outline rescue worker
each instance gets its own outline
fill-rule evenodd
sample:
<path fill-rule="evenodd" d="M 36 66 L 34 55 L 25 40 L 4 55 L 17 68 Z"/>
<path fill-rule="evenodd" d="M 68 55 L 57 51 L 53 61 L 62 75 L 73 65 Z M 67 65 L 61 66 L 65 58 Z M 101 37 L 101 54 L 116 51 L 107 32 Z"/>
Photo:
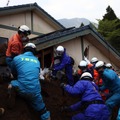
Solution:
<path fill-rule="evenodd" d="M 72 86 L 62 83 L 60 85 L 65 91 L 74 96 L 77 95 L 81 96 L 80 97 L 80 101 L 68 107 L 62 108 L 63 112 L 65 109 L 65 111 L 69 110 L 68 111 L 72 110 L 71 111 L 81 110 L 79 111 L 81 112 L 77 114 L 72 117 L 72 120 L 109 120 L 109 112 L 107 107 L 104 103 L 104 102 L 101 97 L 98 91 L 98 89 L 97 85 L 93 82 L 92 83 L 93 79 L 92 75 L 88 72 L 84 72 L 81 77 L 79 81 L 73 86 Z"/>
<path fill-rule="evenodd" d="M 98 58 L 97 57 L 93 57 L 91 60 L 91 64 L 89 65 L 90 67 L 88 68 L 94 69 L 94 82 L 98 85 L 96 86 L 100 86 L 98 87 L 102 86 L 103 82 L 101 78 L 101 77 L 98 72 L 95 68 L 96 63 L 98 62 Z M 109 92 L 109 90 L 107 89 L 105 90 L 100 92 L 101 95 L 103 100 L 105 101 L 106 100 L 106 96 Z"/>
<path fill-rule="evenodd" d="M 60 56 L 60 63 L 59 64 L 55 64 L 53 67 L 53 70 L 52 75 L 55 76 L 56 76 L 57 72 L 61 70 L 65 69 L 65 73 L 67 77 L 68 81 L 69 84 L 72 85 L 74 84 L 73 73 L 73 69 L 72 60 L 70 56 L 66 53 L 66 49 L 62 46 L 58 46 L 56 50 L 57 56 Z"/>
<path fill-rule="evenodd" d="M 109 89 L 109 93 L 110 92 L 108 97 L 106 101 L 107 102 L 105 102 L 109 109 L 110 113 L 112 113 L 112 109 L 116 106 L 120 106 L 120 80 L 118 76 L 115 71 L 114 71 L 111 69 L 106 68 L 104 62 L 102 61 L 98 61 L 95 66 L 96 70 L 98 71 L 102 78 L 103 82 L 103 86 L 101 87 L 100 88 L 101 91 L 107 89 Z M 119 111 L 118 115 L 119 113 L 117 120 L 120 120 L 120 111 Z"/>
<path fill-rule="evenodd" d="M 119 76 L 117 72 L 113 67 L 111 63 L 106 63 L 105 66 L 106 68 L 111 69 L 116 72 L 117 75 Z"/>
<path fill-rule="evenodd" d="M 12 70 L 16 71 L 18 75 L 18 76 L 17 80 L 12 80 L 9 85 L 8 88 L 9 91 L 14 90 L 21 96 L 27 100 L 30 104 L 40 115 L 40 120 L 50 120 L 50 112 L 48 111 L 47 110 L 41 94 L 41 86 L 39 80 L 40 67 L 40 63 L 37 57 L 35 57 L 36 49 L 36 48 L 35 44 L 31 43 L 27 43 L 24 48 L 24 53 L 15 57 L 14 58 L 12 62 Z"/>
<path fill-rule="evenodd" d="M 107 67 L 105 68 L 112 69 L 112 67 L 111 63 L 107 63 L 105 66 Z"/>
<path fill-rule="evenodd" d="M 0 116 L 2 116 L 3 115 L 5 111 L 4 108 L 0 108 Z"/>
<path fill-rule="evenodd" d="M 93 68 L 95 68 L 95 64 L 98 62 L 98 58 L 97 57 L 93 57 L 91 60 L 91 64 L 93 65 Z"/>
<path fill-rule="evenodd" d="M 94 73 L 95 73 L 97 78 L 98 74 L 96 70 L 93 68 L 95 68 L 95 64 L 98 62 L 98 58 L 96 57 L 92 57 L 90 61 L 85 57 L 85 61 L 88 63 L 88 68 L 90 69 L 94 69 Z"/>
<path fill-rule="evenodd" d="M 78 66 L 79 70 L 78 68 L 78 72 L 79 78 L 78 79 L 81 77 L 82 73 L 86 72 L 90 72 L 92 75 L 93 77 L 93 69 L 92 71 L 89 67 L 88 69 L 88 65 L 86 61 L 85 60 L 81 60 Z"/>
<path fill-rule="evenodd" d="M 22 53 L 23 51 L 23 42 L 28 40 L 28 35 L 32 34 L 31 33 L 31 32 L 28 26 L 24 25 L 20 25 L 22 26 L 18 27 L 18 32 L 11 37 L 8 42 L 8 46 L 6 52 L 6 61 L 7 65 L 11 68 L 11 62 L 14 57 Z"/>
<path fill-rule="evenodd" d="M 96 62 L 97 64 L 98 58 L 97 57 L 93 57 L 89 63 L 89 61 L 85 56 L 85 60 L 88 64 L 88 69 L 92 71 L 91 74 L 92 72 L 92 76 L 94 76 L 94 82 L 98 84 L 99 80 L 99 76 L 98 72 L 94 69 L 95 67 Z"/>
<path fill-rule="evenodd" d="M 80 77 L 82 74 L 82 73 L 87 72 L 91 73 L 94 79 L 94 81 L 98 81 L 99 77 L 98 72 L 96 72 L 96 70 L 91 66 L 90 65 L 92 64 L 88 64 L 85 60 L 84 60 L 80 61 L 80 62 L 78 66 L 79 70 L 78 71 L 79 79 Z"/>

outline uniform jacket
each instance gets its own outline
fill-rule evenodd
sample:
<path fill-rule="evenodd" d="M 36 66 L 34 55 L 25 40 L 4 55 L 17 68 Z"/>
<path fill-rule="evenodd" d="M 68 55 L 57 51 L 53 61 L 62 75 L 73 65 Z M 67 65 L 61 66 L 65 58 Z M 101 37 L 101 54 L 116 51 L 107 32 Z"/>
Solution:
<path fill-rule="evenodd" d="M 72 120 L 108 120 L 109 118 L 109 113 L 108 109 L 105 104 L 89 104 L 85 109 L 84 107 L 85 103 L 92 101 L 98 101 L 98 100 L 102 102 L 102 99 L 99 93 L 98 92 L 97 86 L 94 82 L 86 80 L 80 80 L 73 86 L 67 85 L 64 87 L 65 91 L 66 91 L 72 95 L 75 96 L 75 95 L 79 95 L 81 100 L 76 103 L 70 106 L 70 110 L 74 111 L 78 110 L 80 111 L 81 112 L 77 114 L 72 117 Z M 83 107 L 83 111 L 81 111 L 80 110 L 82 110 Z"/>
<path fill-rule="evenodd" d="M 101 100 L 101 97 L 99 93 L 98 94 L 98 89 L 97 85 L 93 82 L 88 80 L 79 80 L 74 86 L 66 85 L 65 90 L 66 91 L 72 95 L 80 95 L 81 97 L 80 96 L 81 101 L 88 101 L 97 100 Z"/>
<path fill-rule="evenodd" d="M 107 89 L 111 90 L 109 91 L 113 93 L 120 92 L 120 79 L 116 73 L 116 72 L 111 69 L 106 69 L 108 68 L 104 69 L 104 70 L 101 76 L 103 81 L 103 85 L 100 89 L 102 90 Z"/>
<path fill-rule="evenodd" d="M 11 82 L 12 86 L 19 87 L 19 90 L 22 92 L 30 93 L 39 92 L 41 91 L 39 80 L 40 67 L 40 63 L 37 58 L 37 57 L 34 56 L 32 52 L 26 52 L 23 54 L 19 55 L 15 57 L 14 58 L 12 64 L 12 70 L 17 72 L 18 78 L 17 80 L 14 80 Z"/>
<path fill-rule="evenodd" d="M 66 54 L 66 50 L 65 50 L 60 60 L 60 62 L 58 66 L 57 64 L 54 68 L 56 71 L 61 70 L 64 68 L 67 70 L 69 68 L 67 67 L 71 65 L 72 67 L 71 63 L 71 59 L 70 56 Z"/>
<path fill-rule="evenodd" d="M 17 34 L 13 35 L 9 40 L 8 43 L 8 47 L 6 52 L 6 56 L 9 57 L 13 56 L 11 55 L 13 54 L 18 55 L 22 53 L 23 51 L 23 45 L 19 35 Z"/>
<path fill-rule="evenodd" d="M 54 70 L 57 71 L 61 70 L 65 68 L 65 72 L 68 79 L 69 84 L 72 85 L 74 84 L 74 81 L 72 73 L 73 73 L 73 69 L 71 68 L 73 68 L 72 61 L 69 55 L 66 54 L 66 49 L 61 57 L 60 62 L 60 63 L 56 65 L 54 65 Z"/>

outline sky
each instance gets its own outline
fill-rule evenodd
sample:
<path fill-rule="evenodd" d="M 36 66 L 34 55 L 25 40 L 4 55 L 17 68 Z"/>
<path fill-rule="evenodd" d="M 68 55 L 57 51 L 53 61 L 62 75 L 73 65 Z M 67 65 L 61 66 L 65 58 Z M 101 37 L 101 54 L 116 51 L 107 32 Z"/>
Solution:
<path fill-rule="evenodd" d="M 68 18 L 66 19 L 77 18 L 85 18 L 91 21 L 96 23 L 98 22 L 97 19 L 102 19 L 106 12 L 106 8 L 107 8 L 109 4 L 114 11 L 116 15 L 116 16 L 120 18 L 120 0 L 4 0 L 0 0 L 0 7 L 6 7 L 8 2 L 9 1 L 9 2 L 8 6 L 19 5 L 24 4 L 35 3 L 35 2 L 50 15 L 57 20 L 59 19 Z"/>

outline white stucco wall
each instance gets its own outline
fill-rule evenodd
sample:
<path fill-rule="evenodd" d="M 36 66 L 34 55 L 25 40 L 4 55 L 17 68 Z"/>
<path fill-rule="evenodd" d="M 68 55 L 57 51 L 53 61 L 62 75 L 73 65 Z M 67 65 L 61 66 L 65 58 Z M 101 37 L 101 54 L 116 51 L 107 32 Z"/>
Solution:
<path fill-rule="evenodd" d="M 52 27 L 52 24 L 51 26 L 52 22 L 51 24 L 45 21 L 45 20 L 36 14 L 34 12 L 33 16 L 34 20 L 33 18 L 33 30 L 41 33 L 45 33 L 43 34 L 48 33 L 56 30 L 55 29 L 55 28 Z"/>
<path fill-rule="evenodd" d="M 99 50 L 89 42 L 86 40 L 84 40 L 84 48 L 88 46 L 89 46 L 89 53 L 88 57 L 89 55 L 88 59 L 91 60 L 93 56 L 94 57 L 95 57 L 99 58 L 97 59 L 103 61 L 106 63 L 111 63 L 114 69 L 116 70 L 120 69 L 114 65 L 111 61 L 109 54 L 106 56 Z"/>
<path fill-rule="evenodd" d="M 61 44 L 60 45 L 64 46 L 66 49 L 67 53 L 75 59 L 75 66 L 73 66 L 77 69 L 79 63 L 82 59 L 82 54 L 81 41 L 80 37 L 78 38 L 76 38 L 73 40 L 68 41 Z M 84 51 L 86 47 L 89 46 L 89 53 L 88 58 L 90 61 L 92 57 L 96 57 L 100 60 L 104 61 L 104 62 L 108 63 L 108 62 L 112 64 L 115 70 L 120 70 L 112 63 L 111 62 L 110 58 L 108 56 L 104 56 L 103 53 L 94 46 L 89 42 L 85 39 L 83 39 L 84 49 Z M 56 47 L 58 46 L 57 44 Z"/>
<path fill-rule="evenodd" d="M 35 13 L 33 13 L 33 19 L 31 19 L 31 13 L 29 12 L 25 12 L 23 13 L 8 15 L 0 16 L 0 24 L 3 25 L 9 26 L 17 28 L 21 25 L 25 24 L 26 25 L 27 25 L 31 30 L 33 25 L 33 31 L 36 32 L 43 33 L 43 34 L 51 32 L 56 30 L 52 22 L 50 22 L 48 18 L 43 19 L 43 16 L 41 16 Z M 16 31 L 11 30 L 7 29 L 9 30 L 1 28 L 0 29 L 0 35 L 1 37 L 5 37 L 10 38 L 12 34 L 16 33 Z M 39 35 L 35 35 L 33 34 L 29 36 L 31 37 L 29 38 L 32 38 L 37 36 Z M 48 20 L 45 20 L 46 19 Z"/>

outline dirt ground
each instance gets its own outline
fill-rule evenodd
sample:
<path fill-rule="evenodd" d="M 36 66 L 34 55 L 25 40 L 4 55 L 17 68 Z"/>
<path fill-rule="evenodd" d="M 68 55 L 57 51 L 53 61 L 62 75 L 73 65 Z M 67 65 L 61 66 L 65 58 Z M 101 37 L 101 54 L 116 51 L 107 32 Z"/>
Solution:
<path fill-rule="evenodd" d="M 61 112 L 61 107 L 66 105 L 70 105 L 76 102 L 78 98 L 73 98 L 62 90 L 60 87 L 60 82 L 59 80 L 55 80 L 50 82 L 46 81 L 41 81 L 42 92 L 43 98 L 47 108 L 51 113 L 51 120 L 70 120 L 73 113 L 74 114 L 76 113 L 70 112 Z M 38 113 L 33 110 L 27 103 L 27 102 L 23 100 L 23 99 L 18 96 L 16 97 L 16 101 L 15 105 L 12 109 L 8 107 L 8 92 L 7 90 L 8 82 L 0 82 L 0 107 L 6 108 L 5 109 L 5 113 L 4 115 L 0 117 L 0 120 L 40 120 L 39 117 Z M 6 71 L 4 67 L 1 67 L 0 72 Z"/>
<path fill-rule="evenodd" d="M 60 81 L 58 80 L 54 80 L 50 82 L 46 81 L 41 81 L 42 92 L 43 98 L 47 108 L 51 113 L 51 120 L 71 120 L 72 115 L 77 114 L 74 112 L 61 112 L 61 107 L 64 106 L 73 104 L 80 99 L 76 98 L 69 95 L 63 91 L 60 87 Z M 40 120 L 39 117 L 38 113 L 33 110 L 27 103 L 27 102 L 23 100 L 23 99 L 18 96 L 16 98 L 16 103 L 14 107 L 12 109 L 8 107 L 8 92 L 7 90 L 8 82 L 0 82 L 0 107 L 1 107 L 5 108 L 5 113 L 4 115 L 0 117 L 0 120 Z M 116 120 L 115 117 L 117 113 L 117 109 L 114 109 L 114 114 L 111 120 Z M 4 67 L 0 67 L 0 73 L 5 71 L 6 68 Z"/>

